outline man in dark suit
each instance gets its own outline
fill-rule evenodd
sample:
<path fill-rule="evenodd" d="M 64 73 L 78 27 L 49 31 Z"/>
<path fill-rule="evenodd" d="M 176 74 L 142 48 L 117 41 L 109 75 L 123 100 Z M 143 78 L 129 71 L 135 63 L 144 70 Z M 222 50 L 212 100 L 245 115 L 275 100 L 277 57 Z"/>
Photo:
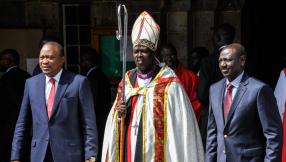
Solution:
<path fill-rule="evenodd" d="M 223 78 L 223 76 L 219 68 L 218 60 L 221 50 L 226 46 L 232 43 L 234 39 L 235 35 L 235 31 L 234 27 L 228 24 L 222 24 L 214 31 L 213 38 L 213 44 L 215 52 L 215 53 L 203 58 L 200 63 L 199 82 L 196 90 L 197 94 L 197 98 L 199 102 L 203 105 L 203 109 L 202 114 L 200 125 L 200 130 L 203 142 L 204 148 L 204 150 L 206 145 L 207 129 L 208 118 L 209 106 L 209 89 L 212 84 L 215 83 Z"/>
<path fill-rule="evenodd" d="M 107 118 L 111 108 L 111 95 L 110 84 L 108 79 L 98 66 L 98 62 L 100 61 L 98 52 L 96 50 L 92 49 L 88 49 L 88 50 L 81 53 L 80 61 L 81 73 L 87 77 L 90 83 L 90 85 L 93 97 L 95 112 L 96 116 L 97 116 L 96 120 L 98 132 L 98 157 L 101 157 L 102 146 L 104 133 L 105 126 Z"/>
<path fill-rule="evenodd" d="M 214 84 L 210 88 L 210 100 L 206 152 L 206 161 L 209 162 L 268 162 L 281 161 L 283 138 L 283 128 L 275 97 L 271 88 L 267 85 L 253 77 L 248 76 L 244 71 L 246 59 L 246 53 L 244 47 L 239 44 L 231 44 L 223 49 L 219 58 L 219 66 L 221 71 L 225 78 Z"/>
<path fill-rule="evenodd" d="M 7 49 L 0 53 L 0 71 L 7 73 L 3 74 L 0 80 L 0 139 L 0 162 L 9 162 L 11 155 L 11 150 L 13 137 L 16 124 L 19 114 L 22 100 L 24 92 L 24 88 L 26 79 L 31 77 L 31 75 L 25 71 L 19 68 L 20 58 L 18 52 L 12 49 Z M 29 151 L 26 151 L 25 155 L 27 155 L 24 161 L 29 161 Z"/>
<path fill-rule="evenodd" d="M 31 157 L 31 162 L 58 162 L 67 161 L 71 162 L 88 161 L 95 161 L 97 154 L 97 131 L 92 96 L 88 79 L 80 75 L 67 71 L 62 68 L 65 58 L 63 54 L 63 49 L 61 45 L 55 42 L 48 42 L 42 47 L 39 58 L 39 63 L 43 73 L 26 80 L 24 95 L 20 113 L 15 130 L 12 148 L 11 161 L 22 161 L 22 151 L 25 145 L 31 144 Z M 31 124 L 33 127 L 33 136 L 30 144 L 26 137 L 30 134 Z"/>

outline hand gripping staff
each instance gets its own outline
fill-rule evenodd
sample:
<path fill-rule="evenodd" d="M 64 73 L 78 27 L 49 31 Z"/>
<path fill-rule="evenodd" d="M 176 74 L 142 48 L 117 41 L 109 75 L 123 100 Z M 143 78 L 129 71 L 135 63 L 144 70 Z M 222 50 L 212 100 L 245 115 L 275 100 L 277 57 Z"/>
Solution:
<path fill-rule="evenodd" d="M 116 36 L 118 40 L 120 40 L 122 36 L 121 17 L 120 12 L 122 6 L 124 9 L 124 36 L 123 53 L 123 62 L 122 83 L 122 101 L 125 102 L 125 82 L 126 64 L 126 57 L 127 39 L 127 31 L 128 19 L 128 15 L 126 7 L 124 4 L 119 4 L 118 9 L 118 14 L 117 12 L 118 20 L 118 29 L 116 32 Z M 121 117 L 121 127 L 120 144 L 120 162 L 123 162 L 124 154 L 124 129 L 125 121 L 125 117 L 124 113 Z"/>

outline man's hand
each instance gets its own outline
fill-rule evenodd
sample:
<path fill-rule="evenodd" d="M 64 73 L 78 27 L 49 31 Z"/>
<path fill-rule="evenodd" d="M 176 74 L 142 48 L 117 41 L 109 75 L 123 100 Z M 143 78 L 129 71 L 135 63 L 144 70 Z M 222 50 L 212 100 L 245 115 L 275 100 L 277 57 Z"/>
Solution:
<path fill-rule="evenodd" d="M 124 114 L 125 115 L 127 111 L 126 103 L 122 101 L 120 101 L 117 105 L 118 116 L 120 116 L 120 117 Z"/>

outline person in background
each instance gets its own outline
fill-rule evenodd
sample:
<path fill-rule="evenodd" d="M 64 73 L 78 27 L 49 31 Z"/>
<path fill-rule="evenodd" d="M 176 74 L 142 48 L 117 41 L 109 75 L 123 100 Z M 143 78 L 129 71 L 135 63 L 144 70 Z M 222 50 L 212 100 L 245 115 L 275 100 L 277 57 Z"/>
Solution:
<path fill-rule="evenodd" d="M 197 94 L 197 98 L 199 102 L 203 105 L 202 117 L 201 118 L 200 125 L 200 129 L 203 142 L 205 148 L 206 144 L 207 130 L 208 119 L 209 107 L 209 92 L 210 86 L 214 83 L 218 82 L 219 80 L 223 79 L 223 76 L 219 68 L 219 64 L 218 60 L 220 53 L 223 49 L 223 48 L 232 43 L 233 43 L 235 36 L 235 30 L 233 26 L 228 24 L 222 24 L 214 31 L 213 36 L 213 44 L 215 52 L 215 53 L 212 54 L 203 58 L 202 59 L 200 63 L 200 70 L 199 75 L 200 79 L 196 90 Z"/>
<path fill-rule="evenodd" d="M 81 74 L 86 76 L 88 79 L 90 84 L 91 90 L 93 96 L 94 108 L 96 116 L 96 120 L 98 132 L 98 157 L 101 157 L 103 139 L 105 126 L 107 118 L 111 108 L 111 93 L 110 84 L 108 79 L 104 73 L 102 71 L 98 65 L 100 59 L 99 55 L 97 51 L 93 49 L 88 49 L 88 50 L 81 53 L 80 58 L 80 64 Z M 98 161 L 100 161 L 100 158 L 98 158 Z"/>
<path fill-rule="evenodd" d="M 160 46 L 158 50 L 158 53 L 160 57 L 162 62 L 163 62 L 174 71 L 180 80 L 183 85 L 186 92 L 189 98 L 196 116 L 197 121 L 199 125 L 199 123 L 202 111 L 202 106 L 197 99 L 196 94 L 196 90 L 199 79 L 197 75 L 193 72 L 185 68 L 180 62 L 177 57 L 177 51 L 175 47 L 171 43 L 167 43 Z"/>
<path fill-rule="evenodd" d="M 0 162 L 10 162 L 12 143 L 15 128 L 16 124 L 19 114 L 24 93 L 24 89 L 26 80 L 31 77 L 31 75 L 19 67 L 20 63 L 20 57 L 17 51 L 12 49 L 8 49 L 0 52 L 0 72 L 6 72 L 0 79 L 0 138 Z M 30 146 L 27 146 L 24 150 L 24 157 L 23 162 L 29 162 L 30 158 L 29 152 L 30 150 Z"/>
<path fill-rule="evenodd" d="M 283 141 L 282 158 L 282 162 L 286 162 L 286 116 L 285 112 L 286 102 L 286 78 L 285 80 L 286 72 L 286 68 L 285 68 L 281 71 L 280 75 L 279 80 L 278 78 L 277 84 L 274 91 L 274 94 L 277 101 L 277 105 L 279 110 L 280 115 L 283 125 L 283 131 L 284 136 Z"/>
<path fill-rule="evenodd" d="M 195 48 L 189 53 L 188 58 L 188 69 L 192 71 L 198 75 L 199 77 L 200 63 L 202 59 L 203 58 L 209 55 L 209 52 L 207 48 L 203 47 L 197 47 Z"/>

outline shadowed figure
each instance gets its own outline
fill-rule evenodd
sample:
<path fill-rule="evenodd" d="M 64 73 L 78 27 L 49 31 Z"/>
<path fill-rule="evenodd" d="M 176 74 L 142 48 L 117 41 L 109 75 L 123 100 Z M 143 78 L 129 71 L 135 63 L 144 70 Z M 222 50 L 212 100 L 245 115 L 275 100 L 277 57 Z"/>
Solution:
<path fill-rule="evenodd" d="M 209 55 L 209 52 L 207 48 L 203 47 L 198 47 L 194 48 L 189 54 L 188 57 L 188 69 L 192 71 L 197 74 L 199 74 L 200 67 L 200 63 L 202 59 L 203 58 Z"/>
<path fill-rule="evenodd" d="M 0 80 L 0 124 L 0 162 L 10 162 L 12 143 L 15 128 L 16 124 L 19 114 L 21 106 L 24 90 L 26 79 L 31 77 L 31 75 L 25 71 L 19 68 L 20 58 L 18 52 L 12 49 L 7 49 L 0 53 L 0 68 L 1 72 L 7 72 L 3 74 Z M 26 146 L 28 147 L 23 150 L 25 151 L 24 156 L 23 162 L 28 162 L 30 158 L 29 151 L 30 153 L 30 146 Z"/>
<path fill-rule="evenodd" d="M 223 76 L 219 68 L 218 60 L 221 50 L 228 45 L 232 43 L 235 37 L 235 31 L 234 27 L 228 24 L 222 24 L 214 31 L 213 38 L 213 44 L 215 53 L 203 58 L 200 63 L 199 82 L 196 90 L 197 94 L 197 98 L 202 105 L 203 103 L 203 108 L 201 120 L 200 125 L 200 129 L 203 142 L 205 148 L 207 133 L 208 114 L 209 112 L 209 89 L 212 84 L 222 79 L 224 77 Z"/>
<path fill-rule="evenodd" d="M 101 157 L 103 139 L 105 126 L 107 118 L 111 108 L 111 93 L 110 84 L 108 79 L 104 73 L 102 71 L 98 65 L 98 62 L 101 60 L 97 51 L 93 49 L 89 49 L 89 50 L 82 52 L 81 55 L 80 60 L 81 74 L 86 76 L 89 80 L 92 93 L 93 97 L 95 114 L 96 114 L 96 120 L 98 132 L 98 146 L 99 150 L 98 153 L 98 157 Z M 99 158 L 98 161 L 100 161 Z"/>

